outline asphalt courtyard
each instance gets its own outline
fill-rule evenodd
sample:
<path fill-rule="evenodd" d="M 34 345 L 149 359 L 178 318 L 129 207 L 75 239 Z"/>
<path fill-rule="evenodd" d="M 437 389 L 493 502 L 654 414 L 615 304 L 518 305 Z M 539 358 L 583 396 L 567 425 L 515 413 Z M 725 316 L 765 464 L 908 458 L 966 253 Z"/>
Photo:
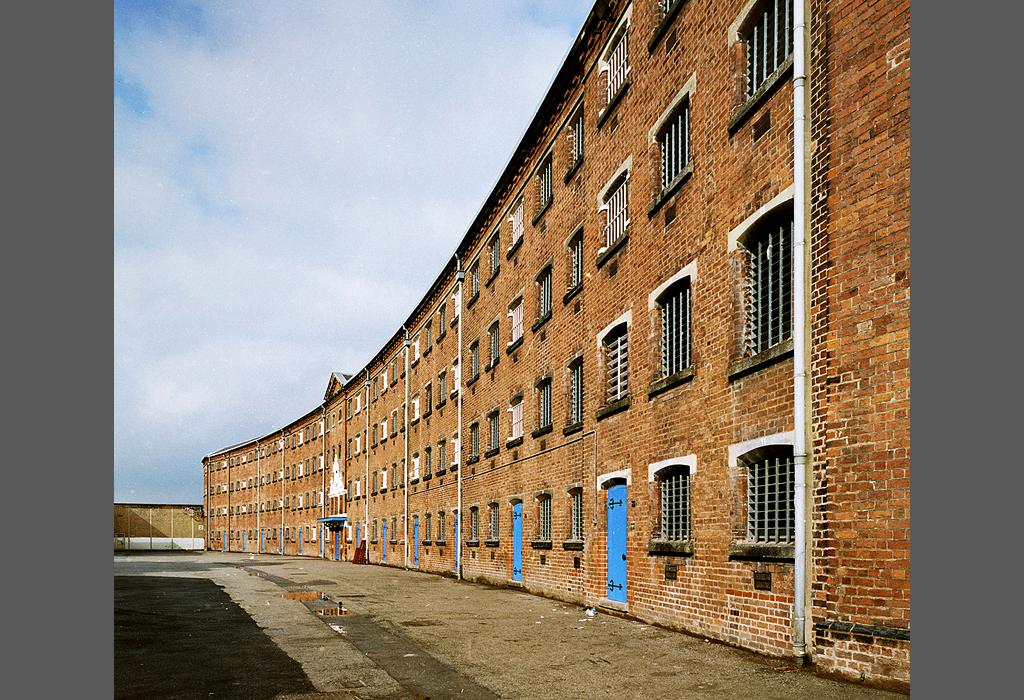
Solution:
<path fill-rule="evenodd" d="M 115 555 L 115 697 L 122 698 L 607 698 L 699 698 L 820 699 L 905 698 L 896 694 L 824 678 L 777 659 L 770 659 L 691 636 L 601 613 L 589 618 L 583 608 L 510 589 L 498 589 L 400 569 L 288 557 L 207 552 Z"/>

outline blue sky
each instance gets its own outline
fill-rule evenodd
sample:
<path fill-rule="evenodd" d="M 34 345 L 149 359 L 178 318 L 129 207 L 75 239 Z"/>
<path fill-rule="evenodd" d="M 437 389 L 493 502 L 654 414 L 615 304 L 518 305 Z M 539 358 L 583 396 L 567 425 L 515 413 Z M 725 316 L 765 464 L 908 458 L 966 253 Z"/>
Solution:
<path fill-rule="evenodd" d="M 503 3 L 115 2 L 114 98 L 115 108 L 115 501 L 201 502 L 200 459 L 210 450 L 272 431 L 318 404 L 331 371 L 357 371 L 399 327 L 452 253 L 507 161 L 590 9 L 591 0 Z"/>

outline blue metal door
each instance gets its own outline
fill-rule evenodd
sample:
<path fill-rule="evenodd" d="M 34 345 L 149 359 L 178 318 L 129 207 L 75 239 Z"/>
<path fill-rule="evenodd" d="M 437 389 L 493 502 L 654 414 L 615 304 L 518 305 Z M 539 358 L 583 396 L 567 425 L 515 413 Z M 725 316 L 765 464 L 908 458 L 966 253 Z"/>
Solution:
<path fill-rule="evenodd" d="M 265 553 L 266 549 L 265 540 L 265 529 L 260 528 L 260 553 Z"/>
<path fill-rule="evenodd" d="M 360 525 L 357 521 L 355 531 L 355 540 L 356 548 L 358 548 L 361 543 L 360 530 Z"/>
<path fill-rule="evenodd" d="M 319 541 L 320 557 L 323 558 L 324 556 L 324 529 L 323 525 L 319 525 Z"/>
<path fill-rule="evenodd" d="M 413 561 L 414 567 L 418 567 L 419 536 L 419 517 L 414 515 L 413 522 Z"/>
<path fill-rule="evenodd" d="M 303 528 L 299 526 L 298 535 L 298 552 L 301 556 L 303 545 Z"/>
<path fill-rule="evenodd" d="M 522 556 L 523 540 L 522 503 L 520 502 L 513 505 L 513 513 L 512 517 L 513 525 L 513 557 L 512 580 L 518 582 L 523 582 L 523 560 Z"/>
<path fill-rule="evenodd" d="M 284 546 L 285 530 L 283 527 L 280 529 L 279 546 L 279 553 L 283 555 L 284 551 Z"/>
<path fill-rule="evenodd" d="M 245 552 L 247 551 L 247 530 L 243 529 L 242 534 L 242 551 Z"/>
<path fill-rule="evenodd" d="M 228 549 L 228 533 L 226 530 L 223 534 L 223 540 L 222 551 L 227 551 Z"/>
<path fill-rule="evenodd" d="M 341 543 L 340 530 L 335 531 L 335 561 L 340 561 L 340 547 Z"/>
<path fill-rule="evenodd" d="M 607 519 L 608 523 L 607 562 L 607 596 L 609 600 L 626 603 L 627 593 L 627 488 L 625 484 L 619 484 L 607 489 Z"/>
<path fill-rule="evenodd" d="M 382 539 L 381 543 L 382 551 L 382 561 L 386 563 L 387 559 L 387 522 L 385 519 L 382 523 Z"/>

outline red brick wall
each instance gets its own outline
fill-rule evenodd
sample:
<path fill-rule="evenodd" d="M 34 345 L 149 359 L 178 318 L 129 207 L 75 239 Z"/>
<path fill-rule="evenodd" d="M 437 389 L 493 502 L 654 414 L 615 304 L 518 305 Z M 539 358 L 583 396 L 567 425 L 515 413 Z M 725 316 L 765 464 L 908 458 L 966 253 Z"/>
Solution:
<path fill-rule="evenodd" d="M 744 469 L 729 462 L 730 445 L 793 431 L 792 352 L 735 374 L 745 346 L 744 256 L 727 245 L 732 230 L 793 184 L 792 81 L 788 72 L 743 117 L 743 51 L 727 38 L 745 3 L 687 0 L 657 42 L 647 47 L 661 21 L 656 2 L 635 2 L 629 32 L 631 85 L 604 120 L 604 77 L 596 65 L 627 3 L 619 2 L 587 34 L 458 255 L 466 268 L 481 260 L 481 295 L 463 290 L 462 576 L 501 584 L 512 581 L 512 502 L 524 502 L 524 589 L 589 605 L 606 596 L 606 505 L 599 475 L 624 470 L 628 473 L 628 614 L 779 657 L 792 654 L 792 559 L 737 554 L 732 547 L 745 537 Z M 813 500 L 811 625 L 811 656 L 822 670 L 883 683 L 907 683 L 909 642 L 891 638 L 909 630 L 908 162 L 906 4 L 853 2 L 839 8 L 814 0 L 810 24 L 811 170 L 811 349 Z M 369 561 L 405 566 L 403 515 L 420 517 L 419 570 L 455 573 L 457 473 L 450 468 L 458 422 L 457 400 L 449 394 L 439 408 L 438 373 L 446 370 L 450 389 L 459 328 L 446 323 L 440 338 L 436 308 L 450 302 L 457 281 L 451 265 L 406 324 L 412 337 L 431 324 L 434 340 L 407 372 L 401 336 L 391 340 L 365 368 L 377 389 L 365 395 L 363 370 L 327 405 L 344 419 L 327 434 L 327 454 L 336 446 L 352 492 L 326 509 L 347 512 L 350 524 L 376 521 L 378 541 L 368 543 Z M 664 391 L 648 394 L 659 374 L 660 318 L 647 305 L 650 292 L 692 262 L 692 378 Z M 691 482 L 692 553 L 665 555 L 648 549 L 659 523 L 658 491 L 647 465 L 686 455 L 697 459 Z M 658 191 L 658 153 L 647 133 L 694 74 L 690 106 L 693 174 L 657 211 L 647 212 Z M 597 338 L 603 328 L 629 311 L 629 407 L 603 418 L 605 369 Z M 627 157 L 631 157 L 628 242 L 599 266 L 604 216 L 598 209 L 598 195 Z M 585 397 L 583 429 L 568 434 L 568 363 L 583 357 Z M 584 279 L 581 292 L 563 304 L 569 261 L 565 242 L 583 227 Z M 570 177 L 569 118 L 582 96 L 585 112 L 585 156 Z M 479 420 L 482 453 L 490 447 L 487 415 L 499 410 L 499 452 L 470 462 L 469 425 Z M 580 552 L 563 545 L 571 530 L 569 488 L 583 490 L 585 538 Z M 553 161 L 554 202 L 539 216 L 534 169 L 550 151 Z M 435 474 L 404 485 L 406 438 L 409 455 L 433 448 Z M 553 265 L 553 314 L 538 328 L 537 273 Z M 404 430 L 405 382 L 411 397 L 432 383 L 435 403 Z M 537 380 L 552 378 L 552 431 L 538 435 Z M 552 496 L 551 549 L 531 547 L 537 536 L 539 492 Z M 509 354 L 509 303 L 522 293 L 525 304 L 523 343 Z M 521 193 L 526 199 L 523 243 L 510 255 L 509 208 Z M 522 444 L 509 447 L 511 398 L 525 400 Z M 489 281 L 487 245 L 496 226 L 502 231 L 501 271 Z M 285 450 L 285 466 L 321 454 L 321 438 Z M 286 527 L 309 526 L 321 515 L 321 508 L 284 511 Z M 286 496 L 321 488 L 322 474 L 284 482 Z M 255 527 L 255 516 L 211 517 L 211 529 Z M 490 502 L 499 503 L 501 532 L 497 546 L 487 546 Z M 489 369 L 488 326 L 500 321 L 500 361 Z M 243 478 L 257 467 L 251 463 L 212 473 L 214 481 Z M 359 454 L 346 458 L 347 441 L 365 430 L 368 410 L 371 425 Z M 470 508 L 480 508 L 480 542 L 468 547 Z M 480 341 L 480 377 L 470 384 L 469 347 Z M 210 510 L 248 496 L 244 491 L 207 497 Z M 381 542 L 382 519 L 399 527 L 396 544 Z M 446 512 L 446 544 L 438 547 L 435 530 L 439 511 Z M 380 392 L 380 374 L 397 359 L 398 375 Z M 373 426 L 389 418 L 388 439 L 372 444 Z M 372 490 L 373 472 L 390 471 L 388 489 Z M 754 573 L 771 574 L 771 590 L 754 589 Z M 349 417 L 346 401 L 362 393 L 362 411 Z M 437 464 L 437 442 L 447 442 L 447 464 Z M 312 421 L 311 413 L 284 429 L 286 435 Z M 397 409 L 402 430 L 390 435 L 391 413 Z M 342 558 L 352 558 L 357 542 L 345 542 Z M 864 624 L 850 640 L 843 624 Z M 302 554 L 319 555 L 319 543 L 308 543 Z M 251 450 L 247 445 L 210 461 Z M 368 449 L 370 482 L 364 482 Z"/>

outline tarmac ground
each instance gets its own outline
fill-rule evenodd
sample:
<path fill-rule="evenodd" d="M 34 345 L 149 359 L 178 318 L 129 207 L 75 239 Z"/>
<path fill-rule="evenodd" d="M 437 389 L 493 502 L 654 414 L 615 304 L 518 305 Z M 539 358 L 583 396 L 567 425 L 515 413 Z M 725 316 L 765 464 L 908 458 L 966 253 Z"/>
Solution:
<path fill-rule="evenodd" d="M 774 659 L 601 612 L 589 617 L 581 607 L 510 589 L 494 588 L 404 569 L 293 557 L 210 552 L 115 555 L 115 697 L 120 698 L 390 698 L 730 698 L 847 700 L 906 696 L 825 678 L 780 659 Z"/>

